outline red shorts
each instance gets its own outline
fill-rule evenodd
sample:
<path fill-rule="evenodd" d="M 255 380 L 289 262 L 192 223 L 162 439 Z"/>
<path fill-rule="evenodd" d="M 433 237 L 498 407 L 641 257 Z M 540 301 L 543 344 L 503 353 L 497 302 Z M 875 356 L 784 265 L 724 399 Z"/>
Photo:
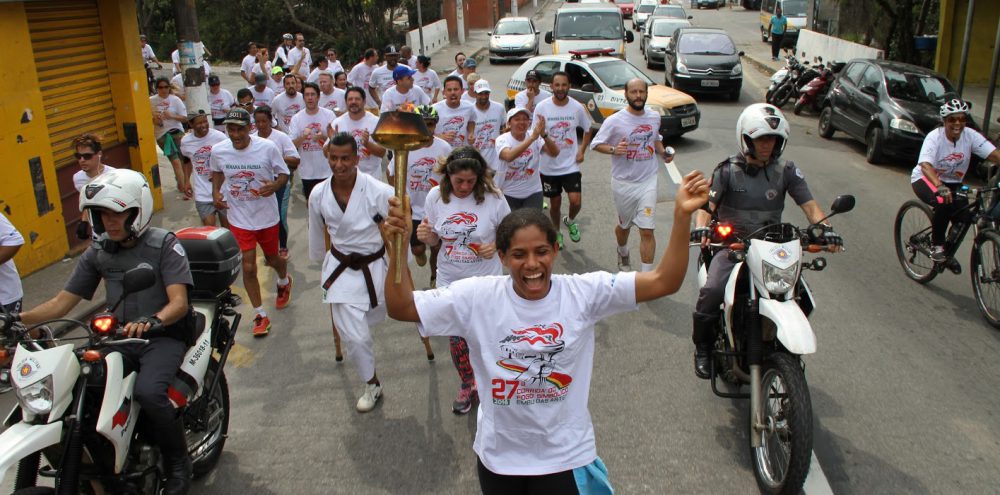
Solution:
<path fill-rule="evenodd" d="M 259 244 L 265 256 L 276 256 L 279 251 L 279 223 L 265 229 L 255 230 L 246 230 L 230 225 L 229 229 L 237 240 L 240 250 L 244 252 L 254 250 L 257 244 Z"/>

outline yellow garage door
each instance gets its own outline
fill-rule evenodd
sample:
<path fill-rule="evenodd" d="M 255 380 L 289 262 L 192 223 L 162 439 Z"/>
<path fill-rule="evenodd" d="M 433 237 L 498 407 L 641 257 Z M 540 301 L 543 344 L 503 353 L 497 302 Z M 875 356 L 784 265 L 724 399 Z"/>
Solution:
<path fill-rule="evenodd" d="M 103 148 L 108 148 L 120 141 L 116 124 L 108 74 L 108 70 L 97 2 L 93 0 L 25 2 L 24 7 L 27 14 L 33 50 L 56 168 L 75 164 L 70 147 L 72 140 L 84 132 L 99 134 L 104 140 Z"/>

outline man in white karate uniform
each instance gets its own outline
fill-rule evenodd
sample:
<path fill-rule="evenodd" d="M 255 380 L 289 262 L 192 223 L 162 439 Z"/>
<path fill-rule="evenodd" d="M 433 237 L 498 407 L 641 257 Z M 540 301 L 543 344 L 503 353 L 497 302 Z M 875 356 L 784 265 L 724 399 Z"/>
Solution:
<path fill-rule="evenodd" d="M 352 135 L 342 132 L 334 135 L 325 147 L 332 175 L 315 187 L 308 200 L 309 236 L 309 253 L 312 261 L 322 261 L 322 282 L 325 303 L 330 303 L 333 320 L 346 346 L 347 355 L 366 384 L 356 406 L 358 412 L 370 412 L 381 397 L 381 387 L 375 370 L 374 346 L 369 327 L 385 319 L 384 288 L 387 265 L 385 249 L 379 225 L 388 214 L 388 198 L 394 195 L 392 187 L 364 173 L 358 173 L 358 144 Z M 326 248 L 324 232 L 329 233 L 330 249 Z"/>

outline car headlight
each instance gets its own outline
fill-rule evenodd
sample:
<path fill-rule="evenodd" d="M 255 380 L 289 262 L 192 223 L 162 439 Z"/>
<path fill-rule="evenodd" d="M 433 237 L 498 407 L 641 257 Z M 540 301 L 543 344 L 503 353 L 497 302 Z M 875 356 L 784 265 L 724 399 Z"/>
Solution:
<path fill-rule="evenodd" d="M 52 375 L 45 378 L 25 387 L 20 387 L 16 388 L 17 397 L 22 407 L 34 414 L 39 415 L 44 415 L 50 413 L 52 406 L 53 392 Z"/>
<path fill-rule="evenodd" d="M 890 127 L 904 132 L 919 134 L 921 132 L 914 123 L 908 120 L 904 119 L 895 118 L 890 120 Z"/>
<path fill-rule="evenodd" d="M 671 116 L 671 111 L 667 108 L 657 104 L 648 104 L 647 107 L 648 109 L 657 113 L 661 116 Z"/>
<path fill-rule="evenodd" d="M 741 75 L 742 73 L 742 65 L 741 63 L 737 63 L 733 68 L 731 73 L 733 74 L 731 75 Z"/>
<path fill-rule="evenodd" d="M 650 44 L 649 49 L 652 51 L 660 52 L 664 51 L 665 47 L 664 46 L 654 45 Z"/>
<path fill-rule="evenodd" d="M 763 260 L 763 274 L 764 284 L 767 291 L 773 294 L 783 294 L 788 292 L 795 284 L 797 280 L 799 265 L 798 263 L 793 264 L 787 268 L 782 269 Z"/>
<path fill-rule="evenodd" d="M 688 71 L 686 65 L 679 61 L 676 64 L 676 71 L 679 73 L 687 73 Z"/>
<path fill-rule="evenodd" d="M 533 47 L 534 43 L 534 41 L 533 40 L 529 40 L 522 45 L 522 48 L 526 48 L 525 49 Z"/>

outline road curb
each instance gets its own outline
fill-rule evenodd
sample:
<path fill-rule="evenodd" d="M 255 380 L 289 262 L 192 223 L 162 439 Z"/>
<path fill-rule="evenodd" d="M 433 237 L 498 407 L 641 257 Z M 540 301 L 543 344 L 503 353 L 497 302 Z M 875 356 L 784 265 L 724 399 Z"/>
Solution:
<path fill-rule="evenodd" d="M 775 70 L 762 61 L 748 55 L 743 56 L 744 61 L 753 66 L 760 72 L 769 78 L 774 74 Z"/>

